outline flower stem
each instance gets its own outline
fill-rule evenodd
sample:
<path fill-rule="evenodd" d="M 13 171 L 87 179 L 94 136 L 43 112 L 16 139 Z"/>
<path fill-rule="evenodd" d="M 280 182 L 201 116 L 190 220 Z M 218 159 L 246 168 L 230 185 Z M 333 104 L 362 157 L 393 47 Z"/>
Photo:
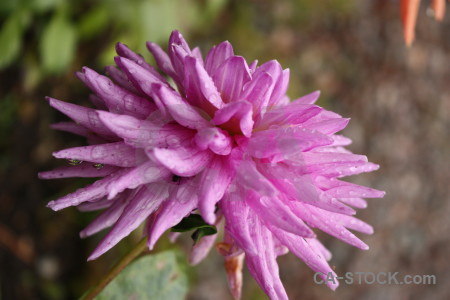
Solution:
<path fill-rule="evenodd" d="M 82 298 L 82 300 L 93 300 L 112 280 L 128 265 L 146 249 L 146 244 L 147 240 L 144 238 L 125 256 L 119 261 L 101 281 Z"/>

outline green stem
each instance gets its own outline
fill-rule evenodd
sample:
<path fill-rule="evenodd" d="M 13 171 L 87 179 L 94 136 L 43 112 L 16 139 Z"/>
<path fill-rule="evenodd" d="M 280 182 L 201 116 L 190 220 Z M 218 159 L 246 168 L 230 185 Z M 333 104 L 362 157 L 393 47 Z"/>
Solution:
<path fill-rule="evenodd" d="M 147 239 L 143 238 L 130 252 L 119 261 L 101 281 L 91 290 L 87 293 L 88 294 L 81 299 L 83 300 L 93 300 L 112 280 L 129 264 L 144 251 L 147 247 L 146 248 Z"/>

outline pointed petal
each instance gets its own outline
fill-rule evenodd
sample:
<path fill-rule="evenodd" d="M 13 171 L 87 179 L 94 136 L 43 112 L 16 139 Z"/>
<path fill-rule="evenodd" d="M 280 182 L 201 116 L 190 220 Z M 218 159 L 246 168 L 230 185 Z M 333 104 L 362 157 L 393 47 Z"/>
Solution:
<path fill-rule="evenodd" d="M 89 257 L 88 261 L 96 259 L 114 246 L 125 237 L 129 235 L 134 230 L 154 211 L 158 208 L 162 201 L 167 198 L 167 186 L 160 183 L 154 183 L 156 184 L 151 184 L 147 187 L 142 187 L 128 203 L 124 209 L 123 213 L 108 234 L 104 237 L 100 243 Z"/>
<path fill-rule="evenodd" d="M 304 220 L 311 226 L 319 229 L 347 243 L 363 250 L 370 249 L 367 245 L 358 238 L 344 227 L 341 223 L 337 221 L 334 214 L 313 206 L 299 202 L 295 202 L 296 214 L 300 216 Z"/>
<path fill-rule="evenodd" d="M 291 102 L 291 105 L 302 104 L 314 104 L 320 96 L 320 91 L 315 91 L 311 93 L 301 97 Z"/>
<path fill-rule="evenodd" d="M 403 25 L 404 37 L 406 45 L 409 46 L 411 45 L 414 39 L 415 35 L 415 28 L 419 9 L 420 5 L 420 0 L 401 0 L 401 17 Z"/>
<path fill-rule="evenodd" d="M 212 121 L 213 125 L 221 125 L 220 127 L 224 128 L 230 132 L 235 133 L 242 133 L 245 137 L 250 137 L 252 132 L 254 122 L 252 116 L 252 105 L 247 101 L 242 100 L 240 101 L 230 102 L 216 112 Z"/>
<path fill-rule="evenodd" d="M 300 152 L 308 151 L 317 147 L 328 145 L 332 143 L 332 139 L 326 135 L 296 126 L 297 127 L 291 127 L 283 128 L 283 127 L 256 132 L 254 132 L 249 142 L 247 151 L 253 156 L 257 158 L 267 158 L 276 155 L 281 155 L 288 156 L 296 154 Z M 267 145 L 271 145 L 271 147 L 267 147 Z"/>
<path fill-rule="evenodd" d="M 275 106 L 279 104 L 282 99 L 285 95 L 287 91 L 289 83 L 290 71 L 289 69 L 284 69 L 281 73 L 276 82 L 271 96 L 270 97 L 268 104 L 270 106 Z"/>
<path fill-rule="evenodd" d="M 113 132 L 118 136 L 122 138 L 126 144 L 139 148 L 166 147 L 176 148 L 183 142 L 194 137 L 194 131 L 185 128 L 177 124 L 156 125 L 152 122 L 145 120 L 139 120 L 130 116 L 120 115 L 104 112 L 98 112 L 100 120 Z"/>
<path fill-rule="evenodd" d="M 115 62 L 126 75 L 136 89 L 143 92 L 145 95 L 153 97 L 152 84 L 156 83 L 159 84 L 166 85 L 168 84 L 160 79 L 160 78 L 144 68 L 140 66 L 131 60 L 123 57 L 115 57 Z"/>
<path fill-rule="evenodd" d="M 274 241 L 271 233 L 258 219 L 254 226 L 254 232 L 255 230 L 254 238 L 256 246 L 258 250 L 258 255 L 246 255 L 246 260 L 249 271 L 270 299 L 275 300 L 288 300 L 288 297 L 280 279 L 278 265 L 276 260 L 275 247 Z"/>
<path fill-rule="evenodd" d="M 138 187 L 138 186 L 165 179 L 170 177 L 171 174 L 170 171 L 165 168 L 160 166 L 156 166 L 154 162 L 148 161 L 134 168 L 132 168 L 126 173 L 119 177 L 112 185 L 108 186 L 109 193 L 108 195 L 108 199 L 112 199 L 119 193 L 127 189 L 134 189 Z"/>
<path fill-rule="evenodd" d="M 194 266 L 201 262 L 207 255 L 209 253 L 215 242 L 217 237 L 217 233 L 213 235 L 208 235 L 203 237 L 193 245 L 188 260 L 189 264 Z"/>
<path fill-rule="evenodd" d="M 198 129 L 202 128 L 209 127 L 209 122 L 177 93 L 166 86 L 162 85 L 154 85 L 152 88 L 155 101 L 159 101 L 164 104 L 165 107 L 173 118 L 181 125 L 190 128 L 194 129 Z"/>
<path fill-rule="evenodd" d="M 185 89 L 186 98 L 189 103 L 203 110 L 211 116 L 217 109 L 222 107 L 224 104 L 216 87 L 212 79 L 198 60 L 193 57 L 186 57 L 184 61 L 184 78 L 183 85 Z"/>
<path fill-rule="evenodd" d="M 224 102 L 226 103 L 238 100 L 242 91 L 244 84 L 251 80 L 250 71 L 244 58 L 239 56 L 232 56 L 223 63 L 217 70 L 214 74 L 213 79 L 216 86 Z"/>
<path fill-rule="evenodd" d="M 331 273 L 335 275 L 333 278 L 338 277 L 328 264 L 325 257 L 319 252 L 316 249 L 312 244 L 312 241 L 317 241 L 317 239 L 305 239 L 292 234 L 281 230 L 273 226 L 268 227 L 280 241 L 283 244 L 294 254 L 306 263 L 310 268 L 316 272 L 322 273 L 325 280 L 328 274 Z M 338 287 L 338 283 L 332 284 L 332 281 L 324 281 L 331 284 L 330 288 L 334 290 Z"/>
<path fill-rule="evenodd" d="M 123 142 L 115 142 L 117 143 L 112 143 L 79 147 L 76 147 L 62 150 L 52 153 L 55 158 L 73 159 L 111 165 L 113 166 L 126 167 L 136 166 L 139 163 L 143 161 L 142 155 L 140 154 L 138 149 L 133 148 L 127 145 Z"/>
<path fill-rule="evenodd" d="M 38 175 L 40 179 L 54 179 L 58 178 L 81 177 L 85 178 L 94 177 L 103 177 L 109 175 L 114 172 L 118 170 L 119 168 L 112 166 L 105 166 L 97 167 L 91 163 L 83 163 L 76 166 L 70 166 L 62 167 L 49 171 L 44 172 L 40 172 Z"/>
<path fill-rule="evenodd" d="M 136 53 L 131 50 L 125 45 L 121 43 L 117 43 L 116 46 L 116 51 L 119 56 L 124 57 L 131 60 L 136 63 L 136 64 L 149 71 L 153 75 L 160 80 L 164 82 L 165 80 L 151 65 L 146 62 L 142 56 Z"/>
<path fill-rule="evenodd" d="M 77 123 L 103 136 L 110 137 L 115 137 L 115 134 L 108 129 L 98 118 L 96 110 L 76 105 L 64 102 L 50 97 L 46 97 L 52 107 L 58 110 L 69 117 Z"/>
<path fill-rule="evenodd" d="M 243 280 L 243 276 L 242 272 L 244 259 L 245 257 L 245 253 L 235 255 L 231 256 L 226 256 L 224 259 L 225 269 L 227 273 L 228 284 L 231 292 L 235 300 L 241 299 Z"/>
<path fill-rule="evenodd" d="M 223 157 L 216 156 L 205 170 L 199 174 L 198 179 L 199 184 L 198 187 L 199 210 L 203 218 L 208 223 L 213 225 L 216 220 L 215 209 L 216 203 L 221 200 L 231 181 L 232 177 L 232 170 Z"/>
<path fill-rule="evenodd" d="M 228 192 L 220 203 L 220 207 L 224 215 L 226 233 L 230 235 L 237 244 L 248 254 L 258 255 L 258 251 L 255 246 L 250 229 L 253 225 L 254 221 L 253 220 L 255 215 L 251 210 L 247 203 L 244 200 L 244 195 L 242 195 L 238 192 Z"/>
<path fill-rule="evenodd" d="M 106 65 L 105 70 L 109 77 L 120 86 L 125 89 L 134 94 L 142 97 L 146 95 L 140 91 L 141 90 L 136 89 L 130 81 L 125 73 L 115 66 L 107 66 Z M 106 108 L 103 109 L 106 110 Z"/>
<path fill-rule="evenodd" d="M 80 237 L 85 238 L 95 234 L 106 228 L 111 226 L 118 220 L 122 213 L 126 205 L 126 201 L 118 200 L 114 200 L 112 205 L 99 215 L 85 228 L 80 232 Z M 125 200 L 127 199 L 122 199 Z"/>
<path fill-rule="evenodd" d="M 115 84 L 108 78 L 99 74 L 92 70 L 84 66 L 83 70 L 87 81 L 93 92 L 95 92 L 104 102 L 110 111 L 116 113 L 123 113 L 143 119 L 149 116 L 152 112 L 156 110 L 156 106 L 148 100 L 134 94 Z"/>
<path fill-rule="evenodd" d="M 182 219 L 188 215 L 196 208 L 198 201 L 196 194 L 196 187 L 193 183 L 193 179 L 186 179 L 173 189 L 168 199 L 164 202 L 151 223 L 149 224 L 148 233 L 148 244 L 149 249 L 152 249 L 157 241 L 165 231 L 179 223 Z"/>
<path fill-rule="evenodd" d="M 254 111 L 255 119 L 259 119 L 263 115 L 267 108 L 269 99 L 273 88 L 273 79 L 269 73 L 263 72 L 256 72 L 253 76 L 252 80 L 248 82 L 244 85 L 243 92 L 241 93 L 240 100 L 245 100 L 252 103 Z"/>
<path fill-rule="evenodd" d="M 227 132 L 217 127 L 211 127 L 205 128 L 199 130 L 195 136 L 195 141 L 198 147 L 202 150 L 210 149 L 210 150 L 219 155 L 228 155 L 231 151 L 234 143 L 232 139 Z"/>
<path fill-rule="evenodd" d="M 86 128 L 74 122 L 58 122 L 60 123 L 55 123 L 50 126 L 52 129 L 64 131 L 78 135 L 86 137 L 92 136 L 93 132 Z"/>
<path fill-rule="evenodd" d="M 258 215 L 262 219 L 269 224 L 273 224 L 281 229 L 299 236 L 311 238 L 315 237 L 315 235 L 311 229 L 298 217 L 294 213 L 289 206 L 287 201 L 285 202 L 281 200 L 281 197 L 265 197 L 267 196 L 260 197 L 254 192 L 250 192 L 245 200 Z"/>
<path fill-rule="evenodd" d="M 151 52 L 160 70 L 169 76 L 173 78 L 174 78 L 178 77 L 176 75 L 169 57 L 161 48 L 160 46 L 156 44 L 151 42 L 147 42 L 146 45 L 147 45 L 147 49 Z"/>
<path fill-rule="evenodd" d="M 234 55 L 234 52 L 231 44 L 227 41 L 225 41 L 216 46 L 213 47 L 209 52 L 206 57 L 205 63 L 205 67 L 206 71 L 210 74 L 215 74 L 216 70 L 230 57 Z"/>
<path fill-rule="evenodd" d="M 56 211 L 57 211 L 70 206 L 76 206 L 84 202 L 90 201 L 94 201 L 103 197 L 107 195 L 107 186 L 112 183 L 120 176 L 128 170 L 123 169 L 96 181 L 94 183 L 79 189 L 74 192 L 64 196 L 56 200 L 49 202 L 47 206 Z"/>
<path fill-rule="evenodd" d="M 196 175 L 204 169 L 210 162 L 213 156 L 212 152 L 208 150 L 203 151 L 192 145 L 173 149 L 155 148 L 147 150 L 147 154 L 152 160 L 161 164 L 178 176 L 187 177 Z"/>
<path fill-rule="evenodd" d="M 263 118 L 254 126 L 260 130 L 267 129 L 271 126 L 289 126 L 294 125 L 301 124 L 311 118 L 320 113 L 323 109 L 317 106 L 300 104 L 294 105 L 290 104 L 285 106 L 273 108 L 265 113 Z"/>

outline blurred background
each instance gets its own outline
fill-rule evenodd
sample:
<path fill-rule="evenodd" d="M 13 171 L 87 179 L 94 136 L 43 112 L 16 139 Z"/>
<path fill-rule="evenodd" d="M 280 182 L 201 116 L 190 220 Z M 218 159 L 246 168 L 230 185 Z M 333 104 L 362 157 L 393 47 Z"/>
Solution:
<path fill-rule="evenodd" d="M 81 213 L 72 207 L 57 213 L 46 208 L 46 203 L 85 184 L 83 179 L 37 180 L 37 173 L 62 164 L 50 155 L 56 150 L 85 144 L 82 138 L 49 129 L 49 124 L 67 119 L 48 106 L 45 95 L 87 106 L 89 90 L 74 77 L 74 72 L 86 65 L 102 73 L 105 66 L 113 63 L 115 42 L 120 41 L 150 60 L 144 41 L 153 41 L 166 45 L 171 30 L 179 29 L 191 45 L 199 45 L 205 53 L 210 46 L 229 39 L 238 55 L 263 62 L 274 58 L 291 70 L 289 97 L 294 98 L 315 90 L 323 91 L 318 104 L 352 119 L 344 133 L 355 141 L 349 148 L 356 153 L 366 154 L 370 160 L 381 165 L 380 171 L 348 179 L 355 182 L 388 191 L 384 199 L 370 200 L 368 208 L 358 213 L 359 217 L 375 227 L 375 235 L 361 237 L 372 249 L 362 251 L 321 234 L 322 241 L 333 253 L 331 264 L 339 275 L 348 272 L 399 272 L 403 275 L 429 274 L 437 277 L 437 285 L 418 285 L 342 284 L 335 292 L 313 282 L 313 272 L 291 253 L 279 258 L 281 277 L 291 299 L 450 299 L 450 195 L 449 191 L 450 159 L 450 13 L 439 24 L 435 21 L 426 1 L 422 1 L 415 41 L 411 48 L 406 48 L 403 41 L 398 1 L 357 0 L 254 0 L 250 1 L 228 0 L 77 0 L 1 0 L 0 5 L 0 299 L 76 299 L 101 278 L 140 238 L 140 232 L 135 233 L 96 261 L 85 262 L 103 234 L 83 240 L 77 234 L 94 218 L 95 213 Z M 183 257 L 178 260 L 189 279 L 188 300 L 232 299 L 228 291 L 222 257 L 215 250 L 197 267 L 186 267 Z M 243 299 L 267 299 L 246 270 Z M 191 244 L 189 236 L 174 246 L 164 236 L 156 251 L 169 249 L 186 250 Z"/>

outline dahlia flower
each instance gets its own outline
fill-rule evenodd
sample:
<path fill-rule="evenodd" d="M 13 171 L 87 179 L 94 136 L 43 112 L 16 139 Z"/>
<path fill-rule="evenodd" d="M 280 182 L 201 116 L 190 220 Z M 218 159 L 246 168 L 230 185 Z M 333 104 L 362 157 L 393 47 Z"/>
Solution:
<path fill-rule="evenodd" d="M 366 202 L 362 197 L 382 197 L 384 192 L 343 181 L 341 177 L 376 170 L 378 166 L 367 161 L 366 156 L 354 154 L 344 148 L 351 140 L 335 133 L 345 128 L 349 120 L 315 105 L 320 92 L 314 92 L 291 102 L 286 95 L 290 73 L 274 60 L 260 65 L 255 61 L 248 65 L 243 57 L 234 55 L 231 43 L 224 42 L 212 48 L 204 59 L 198 48 L 191 49 L 178 31 L 174 31 L 170 37 L 167 54 L 155 43 L 146 43 L 155 58 L 159 72 L 123 44 L 117 44 L 116 65 L 105 68 L 111 79 L 86 67 L 76 75 L 93 91 L 90 99 L 97 108 L 88 108 L 48 98 L 50 105 L 75 121 L 54 124 L 53 128 L 85 136 L 90 145 L 62 150 L 52 154 L 57 158 L 68 159 L 71 165 L 39 174 L 44 179 L 72 177 L 102 177 L 93 183 L 48 204 L 55 211 L 74 205 L 81 211 L 104 210 L 82 233 L 80 237 L 86 237 L 113 226 L 90 256 L 89 260 L 96 259 L 145 222 L 145 234 L 148 238 L 148 248 L 152 249 L 162 234 L 192 214 L 213 225 L 224 224 L 223 240 L 215 246 L 224 257 L 230 288 L 235 299 L 240 297 L 244 260 L 252 276 L 271 299 L 289 299 L 279 277 L 276 257 L 291 251 L 315 271 L 323 274 L 334 273 L 328 264 L 331 254 L 317 239 L 312 228 L 317 228 L 358 248 L 368 249 L 367 245 L 347 229 L 372 234 L 372 227 L 354 217 L 355 211 L 351 206 L 364 209 Z M 203 236 L 194 244 L 190 257 L 190 263 L 198 263 L 215 244 L 217 233 Z M 327 282 L 330 288 L 336 289 L 337 282 Z"/>

